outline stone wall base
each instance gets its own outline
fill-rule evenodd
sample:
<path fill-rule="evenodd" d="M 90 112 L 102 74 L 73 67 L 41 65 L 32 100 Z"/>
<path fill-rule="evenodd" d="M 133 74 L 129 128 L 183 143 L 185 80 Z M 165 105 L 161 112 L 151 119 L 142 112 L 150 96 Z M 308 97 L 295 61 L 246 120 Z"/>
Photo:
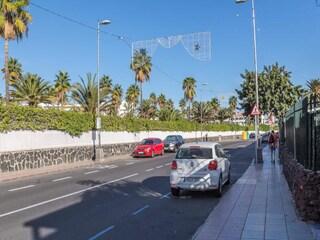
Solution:
<path fill-rule="evenodd" d="M 25 151 L 20 151 L 6 152 L 0 153 L 0 173 L 5 172 L 19 171 L 21 170 L 38 168 L 66 163 L 73 163 L 81 161 L 92 161 L 96 160 L 96 150 L 95 146 L 87 146 L 83 147 L 54 148 L 50 149 L 41 149 Z M 137 143 L 127 143 L 123 144 L 118 144 L 102 145 L 102 151 L 100 151 L 100 160 L 105 159 L 112 156 L 131 154 L 133 150 Z M 232 135 L 234 136 L 224 136 L 212 137 L 207 140 L 209 141 L 218 141 L 233 140 L 240 139 L 240 136 Z M 200 138 L 196 139 L 186 139 L 186 142 L 196 141 L 200 141 Z"/>
<path fill-rule="evenodd" d="M 296 208 L 301 219 L 307 221 L 312 221 L 320 224 L 320 171 L 316 172 L 306 169 L 300 164 L 289 154 L 284 150 L 282 150 L 280 155 L 283 166 L 283 172 L 286 179 L 289 187 L 292 193 Z"/>

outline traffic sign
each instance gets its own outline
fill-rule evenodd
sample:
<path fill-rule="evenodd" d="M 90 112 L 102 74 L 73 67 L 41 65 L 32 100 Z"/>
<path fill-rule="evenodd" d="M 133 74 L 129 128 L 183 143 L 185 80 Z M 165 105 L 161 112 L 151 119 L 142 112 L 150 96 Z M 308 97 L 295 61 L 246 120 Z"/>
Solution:
<path fill-rule="evenodd" d="M 253 107 L 250 112 L 251 117 L 252 116 L 261 115 L 261 113 L 259 109 L 258 108 L 257 104 L 255 103 Z"/>

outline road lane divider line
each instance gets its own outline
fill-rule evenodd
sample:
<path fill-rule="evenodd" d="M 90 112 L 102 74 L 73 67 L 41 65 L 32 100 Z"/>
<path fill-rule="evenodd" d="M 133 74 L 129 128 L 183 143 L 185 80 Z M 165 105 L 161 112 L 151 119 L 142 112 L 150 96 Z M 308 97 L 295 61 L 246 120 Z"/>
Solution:
<path fill-rule="evenodd" d="M 143 207 L 133 213 L 132 215 L 136 215 L 140 213 L 151 206 L 147 205 Z"/>
<path fill-rule="evenodd" d="M 131 165 L 136 163 L 134 162 L 130 162 L 128 163 L 124 164 L 126 165 Z"/>
<path fill-rule="evenodd" d="M 26 186 L 18 188 L 7 190 L 10 192 L 21 190 L 33 187 L 36 185 L 29 185 L 27 186 Z"/>
<path fill-rule="evenodd" d="M 117 168 L 119 166 L 112 165 L 107 168 L 110 169 Z"/>
<path fill-rule="evenodd" d="M 93 171 L 92 171 L 84 173 L 86 175 L 94 173 L 99 172 L 99 170 L 95 170 Z"/>
<path fill-rule="evenodd" d="M 70 179 L 73 177 L 69 176 L 67 177 L 65 177 L 57 179 L 52 180 L 52 182 L 62 181 L 63 180 Z"/>
<path fill-rule="evenodd" d="M 169 198 L 171 198 L 168 196 L 172 193 L 170 192 L 166 194 L 161 197 L 160 199 Z"/>
<path fill-rule="evenodd" d="M 153 171 L 155 169 L 153 168 L 145 170 L 146 172 Z"/>
<path fill-rule="evenodd" d="M 127 176 L 110 181 L 105 183 L 94 186 L 81 190 L 64 195 L 59 197 L 48 200 L 22 208 L 9 212 L 2 214 L 0 214 L 0 218 L 14 214 L 20 212 L 30 209 L 47 204 L 52 202 L 66 198 L 72 196 L 94 189 L 107 185 L 124 180 L 138 175 L 138 173 L 136 173 Z"/>
<path fill-rule="evenodd" d="M 159 166 L 155 167 L 158 169 L 163 167 L 163 165 L 161 165 Z"/>
<path fill-rule="evenodd" d="M 173 163 L 169 163 L 165 164 L 165 166 L 168 166 L 172 164 Z"/>
<path fill-rule="evenodd" d="M 108 232 L 114 228 L 114 226 L 111 226 L 106 229 L 100 232 L 94 236 L 90 238 L 89 239 L 89 240 L 93 240 L 97 239 L 101 236 Z"/>

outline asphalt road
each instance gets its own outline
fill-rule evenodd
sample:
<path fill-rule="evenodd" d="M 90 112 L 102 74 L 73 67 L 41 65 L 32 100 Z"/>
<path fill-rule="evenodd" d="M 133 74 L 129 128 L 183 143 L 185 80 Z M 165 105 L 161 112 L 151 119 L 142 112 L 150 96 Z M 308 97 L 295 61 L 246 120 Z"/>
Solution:
<path fill-rule="evenodd" d="M 174 154 L 168 153 L 163 156 L 158 156 L 154 158 L 135 158 L 111 162 L 89 168 L 77 169 L 66 172 L 44 175 L 19 181 L 0 183 L 0 239 L 28 240 L 59 239 L 127 239 L 190 239 L 197 230 L 204 222 L 219 201 L 211 192 L 182 192 L 182 196 L 178 198 L 172 196 L 170 192 L 169 177 L 170 167 Z M 254 143 L 247 141 L 243 141 L 221 143 L 227 153 L 231 154 L 232 174 L 232 184 L 240 177 L 251 163 L 254 157 Z M 223 191 L 226 192 L 230 186 L 224 186 Z"/>

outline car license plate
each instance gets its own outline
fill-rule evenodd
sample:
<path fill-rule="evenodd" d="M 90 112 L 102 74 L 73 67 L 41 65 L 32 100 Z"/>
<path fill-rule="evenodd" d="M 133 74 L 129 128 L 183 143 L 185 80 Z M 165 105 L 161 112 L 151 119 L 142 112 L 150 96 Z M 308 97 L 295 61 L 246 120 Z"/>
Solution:
<path fill-rule="evenodd" d="M 189 182 L 199 182 L 200 178 L 196 177 L 188 177 L 184 179 L 186 180 L 184 181 Z"/>
<path fill-rule="evenodd" d="M 144 152 L 138 152 L 138 154 L 144 154 Z"/>

